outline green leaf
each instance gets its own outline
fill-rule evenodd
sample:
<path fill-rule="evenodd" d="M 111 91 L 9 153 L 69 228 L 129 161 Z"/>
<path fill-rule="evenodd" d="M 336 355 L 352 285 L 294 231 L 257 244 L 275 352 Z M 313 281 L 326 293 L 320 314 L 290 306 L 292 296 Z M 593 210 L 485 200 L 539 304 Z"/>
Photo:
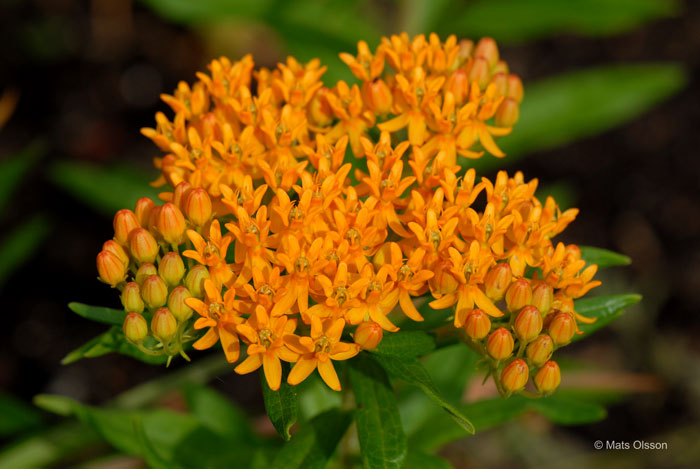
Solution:
<path fill-rule="evenodd" d="M 438 456 L 418 451 L 410 450 L 405 461 L 404 469 L 449 469 L 453 467 L 450 463 Z"/>
<path fill-rule="evenodd" d="M 114 352 L 127 355 L 149 364 L 162 364 L 166 362 L 168 358 L 166 355 L 156 356 L 147 355 L 140 351 L 126 340 L 120 327 L 116 326 L 112 326 L 108 331 L 94 338 L 79 348 L 74 350 L 64 357 L 61 362 L 64 365 L 72 363 L 83 358 L 93 358 Z"/>
<path fill-rule="evenodd" d="M 622 315 L 626 308 L 639 302 L 643 297 L 638 294 L 621 294 L 617 295 L 604 296 L 575 300 L 575 311 L 583 316 L 591 318 L 598 318 L 593 324 L 584 324 L 579 321 L 579 327 L 585 334 L 575 334 L 572 341 L 576 341 L 589 335 L 599 329 L 607 325 Z"/>
<path fill-rule="evenodd" d="M 376 355 L 372 357 L 386 370 L 393 375 L 411 384 L 418 386 L 436 403 L 440 406 L 466 431 L 473 434 L 475 430 L 471 422 L 455 407 L 443 398 L 424 366 L 416 358 L 399 358 L 391 356 L 386 356 Z"/>
<path fill-rule="evenodd" d="M 628 256 L 611 251 L 605 249 L 587 246 L 580 246 L 581 252 L 581 258 L 585 260 L 589 264 L 593 264 L 597 265 L 599 269 L 615 266 L 623 266 L 631 264 L 631 260 Z"/>
<path fill-rule="evenodd" d="M 256 444 L 257 440 L 245 414 L 231 401 L 212 389 L 205 386 L 192 384 L 185 387 L 184 392 L 190 411 L 204 427 L 229 440 Z"/>
<path fill-rule="evenodd" d="M 200 0 L 196 1 L 186 0 L 140 0 L 160 16 L 176 23 L 191 24 L 196 24 L 213 22 L 228 18 L 255 19 L 261 19 L 275 2 L 271 0 L 258 0 L 254 2 L 250 2 L 223 0 Z"/>
<path fill-rule="evenodd" d="M 23 181 L 26 174 L 38 161 L 46 152 L 46 145 L 40 141 L 36 141 L 25 148 L 16 155 L 10 157 L 0 163 L 0 213 L 5 211 L 5 208 L 17 186 Z"/>
<path fill-rule="evenodd" d="M 476 369 L 476 363 L 481 357 L 464 343 L 460 342 L 438 350 L 425 357 L 423 364 L 437 386 L 441 391 L 443 397 L 450 402 L 456 403 L 460 402 L 466 386 L 470 378 L 474 373 Z"/>
<path fill-rule="evenodd" d="M 604 419 L 607 414 L 606 409 L 598 404 L 570 398 L 562 397 L 555 394 L 554 395 L 530 401 L 530 407 L 546 417 L 553 422 L 562 425 L 573 425 L 584 424 L 598 421 Z"/>
<path fill-rule="evenodd" d="M 296 423 L 298 414 L 298 398 L 295 389 L 287 383 L 287 377 L 289 370 L 289 366 L 283 363 L 283 372 L 280 389 L 274 392 L 269 386 L 261 369 L 260 375 L 266 412 L 277 432 L 285 441 L 289 441 L 291 437 L 290 430 L 292 426 Z"/>
<path fill-rule="evenodd" d="M 300 415 L 302 419 L 308 420 L 322 412 L 335 408 L 340 407 L 342 403 L 342 395 L 328 387 L 318 374 L 314 373 L 304 380 L 303 382 L 296 386 L 299 398 Z"/>
<path fill-rule="evenodd" d="M 331 409 L 317 416 L 303 426 L 290 442 L 284 445 L 274 461 L 271 467 L 290 469 L 298 468 L 303 469 L 324 468 L 335 450 L 340 440 L 347 430 L 352 420 L 352 414 L 338 409 Z"/>
<path fill-rule="evenodd" d="M 595 67 L 548 78 L 526 85 L 525 97 L 520 108 L 520 118 L 511 135 L 499 139 L 497 143 L 508 156 L 504 160 L 489 156 L 463 163 L 482 171 L 500 168 L 515 161 L 520 157 L 531 153 L 561 146 L 573 141 L 600 133 L 633 119 L 652 108 L 684 87 L 688 77 L 682 67 L 674 64 L 646 63 Z"/>
<path fill-rule="evenodd" d="M 126 315 L 126 311 L 105 307 L 88 305 L 77 302 L 72 302 L 67 305 L 75 313 L 87 319 L 109 325 L 122 326 Z"/>
<path fill-rule="evenodd" d="M 9 394 L 0 392 L 0 415 L 3 415 L 0 419 L 0 437 L 8 437 L 15 436 L 20 433 L 36 429 L 40 426 L 42 422 L 41 415 L 33 408 Z"/>
<path fill-rule="evenodd" d="M 372 352 L 379 355 L 383 355 L 401 357 L 413 357 L 423 355 L 428 353 L 435 349 L 435 340 L 433 336 L 421 331 L 399 331 L 392 333 L 388 333 L 384 335 L 381 342 Z"/>
<path fill-rule="evenodd" d="M 144 458 L 149 468 L 156 469 L 167 469 L 169 466 L 169 461 L 164 460 L 157 452 L 146 434 L 143 423 L 139 417 L 133 417 L 134 434 L 140 447 L 140 453 Z"/>
<path fill-rule="evenodd" d="M 155 179 L 155 174 L 150 178 L 130 168 L 121 167 L 105 168 L 85 163 L 63 161 L 55 164 L 50 169 L 50 177 L 53 182 L 75 197 L 103 214 L 111 217 L 117 211 L 123 208 L 132 208 L 140 197 L 149 197 L 157 201 L 159 190 L 150 186 L 149 182 Z M 152 169 L 148 172 L 153 174 Z"/>
<path fill-rule="evenodd" d="M 31 257 L 36 254 L 39 247 L 49 234 L 50 228 L 48 221 L 41 215 L 37 215 L 12 230 L 8 236 L 3 239 L 0 245 L 0 257 L 3 261 L 0 264 L 0 286 L 2 286 L 13 272 Z"/>
<path fill-rule="evenodd" d="M 362 353 L 349 362 L 349 377 L 357 406 L 355 417 L 357 424 L 358 437 L 365 468 L 401 468 L 407 452 L 407 444 L 394 392 L 383 368 L 366 353 Z"/>
<path fill-rule="evenodd" d="M 471 3 L 457 14 L 452 11 L 441 29 L 450 32 L 461 31 L 466 32 L 474 39 L 484 36 L 491 36 L 502 42 L 522 41 L 547 36 L 558 33 L 575 33 L 594 36 L 616 34 L 631 30 L 653 19 L 671 16 L 678 11 L 678 2 L 671 0 L 570 0 L 563 2 L 556 0 L 530 0 L 526 2 L 518 0 L 481 0 Z"/>

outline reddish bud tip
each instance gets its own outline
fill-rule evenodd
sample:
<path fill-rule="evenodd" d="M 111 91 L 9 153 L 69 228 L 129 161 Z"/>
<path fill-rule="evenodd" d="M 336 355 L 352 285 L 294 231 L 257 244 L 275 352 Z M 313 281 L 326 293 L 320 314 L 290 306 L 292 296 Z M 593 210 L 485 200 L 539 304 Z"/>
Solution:
<path fill-rule="evenodd" d="M 543 282 L 538 282 L 533 289 L 532 303 L 540 312 L 543 318 L 550 312 L 553 301 L 553 288 L 549 285 Z"/>
<path fill-rule="evenodd" d="M 157 308 L 165 305 L 168 297 L 168 288 L 164 280 L 159 275 L 151 275 L 142 282 L 141 289 L 142 298 L 149 309 Z"/>
<path fill-rule="evenodd" d="M 515 101 L 519 103 L 522 101 L 524 94 L 523 86 L 522 82 L 518 76 L 511 73 L 508 77 L 508 83 L 506 95 L 508 97 L 515 99 Z"/>
<path fill-rule="evenodd" d="M 487 350 L 489 354 L 492 357 L 497 360 L 503 360 L 511 356 L 514 348 L 514 340 L 510 332 L 504 328 L 499 328 L 490 335 L 487 342 Z"/>
<path fill-rule="evenodd" d="M 178 285 L 181 281 L 185 274 L 185 265 L 180 255 L 175 252 L 168 252 L 160 261 L 158 267 L 159 274 L 170 287 Z"/>
<path fill-rule="evenodd" d="M 538 367 L 545 363 L 551 356 L 553 352 L 553 342 L 550 336 L 546 334 L 541 334 L 527 346 L 526 353 L 527 357 L 534 366 Z"/>
<path fill-rule="evenodd" d="M 159 246 L 156 240 L 150 232 L 143 228 L 137 228 L 130 233 L 129 238 L 129 248 L 132 256 L 139 264 L 144 263 L 154 263 L 159 251 Z"/>
<path fill-rule="evenodd" d="M 212 202 L 208 193 L 205 189 L 200 188 L 196 188 L 191 190 L 185 200 L 184 211 L 188 219 L 193 225 L 201 227 L 202 226 L 209 221 L 212 215 Z"/>
<path fill-rule="evenodd" d="M 513 98 L 505 98 L 497 110 L 495 117 L 495 122 L 497 126 L 504 127 L 512 127 L 519 121 L 519 103 Z"/>
<path fill-rule="evenodd" d="M 491 326 L 491 322 L 487 314 L 479 309 L 473 309 L 467 316 L 465 322 L 465 330 L 468 336 L 473 340 L 480 340 L 486 337 L 490 331 Z"/>
<path fill-rule="evenodd" d="M 151 322 L 151 330 L 156 338 L 164 342 L 172 338 L 177 333 L 177 321 L 175 317 L 168 308 L 160 308 L 155 312 Z"/>
<path fill-rule="evenodd" d="M 184 204 L 189 194 L 192 189 L 192 187 L 187 181 L 183 181 L 176 185 L 173 195 L 172 201 L 178 208 L 184 209 Z"/>
<path fill-rule="evenodd" d="M 129 262 L 129 256 L 122 246 L 113 240 L 107 240 L 103 245 L 102 250 L 110 252 L 120 259 L 125 266 L 128 266 Z"/>
<path fill-rule="evenodd" d="M 147 197 L 143 197 L 138 200 L 135 206 L 134 212 L 138 221 L 139 225 L 147 228 L 149 225 L 150 215 L 155 206 L 155 204 L 153 200 Z"/>
<path fill-rule="evenodd" d="M 503 262 L 497 264 L 490 269 L 486 275 L 484 283 L 486 296 L 487 295 L 492 301 L 497 302 L 502 299 L 512 280 L 512 275 L 510 267 L 508 263 Z"/>
<path fill-rule="evenodd" d="M 148 334 L 148 326 L 144 317 L 137 312 L 129 312 L 126 317 L 123 324 L 123 331 L 126 338 L 130 341 L 137 344 L 141 343 L 145 339 Z"/>
<path fill-rule="evenodd" d="M 549 334 L 556 346 L 560 346 L 568 344 L 571 340 L 576 330 L 576 324 L 574 318 L 570 313 L 561 312 L 556 314 L 550 323 L 548 329 Z"/>
<path fill-rule="evenodd" d="M 527 383 L 529 375 L 529 368 L 523 359 L 516 359 L 506 366 L 503 370 L 501 376 L 501 381 L 505 389 L 510 392 L 517 392 L 522 390 Z"/>
<path fill-rule="evenodd" d="M 551 360 L 547 362 L 539 369 L 534 378 L 534 383 L 541 394 L 549 394 L 556 390 L 561 381 L 561 372 L 558 364 L 554 361 Z"/>
<path fill-rule="evenodd" d="M 494 39 L 486 37 L 478 41 L 474 53 L 474 57 L 484 57 L 487 61 L 488 65 L 490 69 L 496 66 L 499 61 L 499 53 L 497 45 Z"/>
<path fill-rule="evenodd" d="M 392 91 L 382 79 L 378 78 L 378 79 L 363 84 L 363 92 L 366 104 L 370 110 L 379 115 L 385 115 L 390 112 L 393 101 Z"/>
<path fill-rule="evenodd" d="M 139 223 L 135 214 L 131 210 L 123 209 L 118 211 L 115 215 L 113 222 L 114 231 L 116 240 L 119 244 L 126 245 L 130 233 L 133 230 L 140 227 Z"/>
<path fill-rule="evenodd" d="M 142 285 L 145 279 L 152 275 L 157 275 L 157 269 L 153 264 L 149 263 L 143 263 L 139 268 L 135 276 L 135 281 L 140 285 Z"/>
<path fill-rule="evenodd" d="M 507 307 L 510 312 L 518 311 L 531 303 L 532 297 L 532 291 L 528 279 L 520 278 L 511 284 L 508 289 L 505 296 Z"/>
<path fill-rule="evenodd" d="M 202 265 L 196 265 L 190 269 L 185 279 L 185 285 L 192 295 L 193 297 L 200 298 L 204 297 L 204 280 L 210 277 L 208 269 Z"/>
<path fill-rule="evenodd" d="M 179 322 L 185 321 L 191 317 L 194 311 L 186 304 L 185 300 L 192 297 L 192 295 L 186 287 L 182 286 L 177 286 L 170 294 L 168 300 L 168 307 Z"/>
<path fill-rule="evenodd" d="M 127 268 L 121 260 L 111 252 L 107 251 L 102 251 L 97 255 L 97 259 L 96 261 L 99 278 L 104 282 L 114 287 L 125 280 L 127 271 Z"/>
<path fill-rule="evenodd" d="M 158 214 L 157 225 L 158 230 L 166 242 L 171 244 L 178 245 L 182 243 L 183 241 L 186 228 L 186 224 L 184 216 L 180 209 L 174 203 L 167 203 L 160 207 L 160 210 Z"/>
<path fill-rule="evenodd" d="M 134 282 L 127 283 L 122 291 L 121 297 L 121 301 L 125 311 L 140 313 L 144 311 L 144 303 L 142 299 L 139 284 Z"/>
<path fill-rule="evenodd" d="M 523 308 L 517 316 L 514 325 L 515 333 L 519 340 L 525 343 L 529 343 L 535 339 L 541 331 L 543 326 L 543 322 L 540 313 L 536 307 L 529 305 Z"/>
<path fill-rule="evenodd" d="M 476 57 L 472 65 L 469 75 L 470 82 L 476 82 L 481 90 L 485 89 L 489 81 L 490 77 L 490 69 L 488 61 L 485 57 Z"/>
<path fill-rule="evenodd" d="M 354 340 L 363 350 L 374 350 L 383 338 L 383 330 L 380 325 L 371 321 L 364 322 L 358 326 L 354 334 Z"/>

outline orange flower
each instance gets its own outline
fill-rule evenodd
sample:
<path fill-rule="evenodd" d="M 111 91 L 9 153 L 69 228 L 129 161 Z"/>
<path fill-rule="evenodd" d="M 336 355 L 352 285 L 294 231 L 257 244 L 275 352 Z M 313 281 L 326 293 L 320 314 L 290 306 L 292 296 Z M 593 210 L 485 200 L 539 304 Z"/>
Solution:
<path fill-rule="evenodd" d="M 366 320 L 370 319 L 378 324 L 384 329 L 393 332 L 399 330 L 387 317 L 397 303 L 400 291 L 392 280 L 387 278 L 391 267 L 386 266 L 381 268 L 375 274 L 373 265 L 367 262 L 360 273 L 361 278 L 367 279 L 368 281 L 365 291 L 361 293 L 359 301 L 362 305 L 349 309 L 346 314 L 345 318 L 349 324 L 356 325 Z"/>
<path fill-rule="evenodd" d="M 356 344 L 345 343 L 340 341 L 345 322 L 342 318 L 336 319 L 328 319 L 322 322 L 318 316 L 312 316 L 310 337 L 301 337 L 294 335 L 284 336 L 285 343 L 290 349 L 299 354 L 299 358 L 288 377 L 288 384 L 297 385 L 309 376 L 316 368 L 326 384 L 335 391 L 340 391 L 341 387 L 338 377 L 331 360 L 345 360 L 353 357 L 359 353 L 360 347 Z"/>
<path fill-rule="evenodd" d="M 425 251 L 421 248 L 416 249 L 405 262 L 400 247 L 395 243 L 390 243 L 391 259 L 391 265 L 393 269 L 390 273 L 396 281 L 396 285 L 399 291 L 399 303 L 404 314 L 415 321 L 423 321 L 423 318 L 418 311 L 413 303 L 411 296 L 417 296 L 423 293 L 427 290 L 427 281 L 434 276 L 433 272 L 423 268 L 423 259 L 425 255 Z"/>
<path fill-rule="evenodd" d="M 288 274 L 284 277 L 287 293 L 273 308 L 271 314 L 275 316 L 288 313 L 295 303 L 298 305 L 299 310 L 302 314 L 308 309 L 309 285 L 325 265 L 326 261 L 320 257 L 323 240 L 318 238 L 308 247 L 302 247 L 294 236 L 288 236 L 282 240 L 282 250 L 277 252 L 277 259 L 285 268 Z"/>
<path fill-rule="evenodd" d="M 222 237 L 219 221 L 215 219 L 211 224 L 209 230 L 209 236 L 206 241 L 200 234 L 193 230 L 188 230 L 187 234 L 197 251 L 189 250 L 184 251 L 181 255 L 195 260 L 201 264 L 209 266 L 210 273 L 212 280 L 218 289 L 223 284 L 227 284 L 233 279 L 233 272 L 226 262 L 226 257 L 228 248 L 233 238 L 228 234 Z"/>
<path fill-rule="evenodd" d="M 344 262 L 339 262 L 333 282 L 324 275 L 320 275 L 315 279 L 322 287 L 325 299 L 310 307 L 301 315 L 305 323 L 310 324 L 314 317 L 327 318 L 332 318 L 336 319 L 342 317 L 349 308 L 358 305 L 357 297 L 362 290 L 368 285 L 369 280 L 365 278 L 360 278 L 352 282 L 349 281 L 348 274 L 348 265 Z"/>

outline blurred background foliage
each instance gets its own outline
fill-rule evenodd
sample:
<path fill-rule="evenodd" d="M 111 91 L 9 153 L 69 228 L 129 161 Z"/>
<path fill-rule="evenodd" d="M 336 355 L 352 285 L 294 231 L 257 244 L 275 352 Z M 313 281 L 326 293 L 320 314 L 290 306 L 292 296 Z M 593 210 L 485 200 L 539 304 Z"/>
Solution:
<path fill-rule="evenodd" d="M 274 465 L 274 431 L 264 415 L 256 377 L 232 377 L 230 368 L 211 356 L 172 372 L 113 355 L 60 367 L 61 358 L 102 330 L 67 310 L 68 300 L 104 305 L 110 289 L 95 281 L 94 258 L 103 240 L 111 236 L 110 215 L 141 197 L 158 195 L 147 183 L 157 175 L 150 162 L 158 151 L 137 130 L 152 125 L 154 112 L 167 108 L 157 97 L 174 89 L 179 80 L 189 81 L 214 56 L 253 54 L 258 65 L 272 67 L 289 54 L 306 61 L 317 56 L 329 67 L 323 81 L 354 80 L 336 54 L 355 51 L 360 38 L 374 48 L 382 35 L 401 32 L 495 38 L 512 70 L 523 77 L 525 92 L 519 125 L 501 143 L 507 159 L 484 158 L 474 163 L 486 175 L 501 167 L 540 179 L 542 193 L 555 195 L 563 207 L 576 206 L 583 210 L 566 235 L 566 241 L 611 248 L 633 258 L 632 266 L 601 271 L 604 284 L 595 295 L 639 290 L 645 299 L 607 330 L 570 348 L 562 359 L 563 387 L 549 407 L 513 398 L 503 403 L 472 369 L 473 357 L 463 348 L 446 348 L 430 356 L 425 363 L 438 387 L 473 420 L 479 433 L 469 439 L 415 388 L 402 385 L 399 395 L 414 467 L 444 467 L 426 453 L 436 450 L 456 467 L 524 467 L 614 465 L 618 467 L 691 467 L 699 465 L 700 351 L 697 346 L 700 275 L 700 182 L 697 75 L 700 49 L 700 5 L 678 0 L 375 0 L 263 0 L 247 2 L 220 0 L 0 0 L 0 221 L 0 291 L 8 320 L 0 342 L 0 411 L 0 467 L 140 467 L 143 458 L 153 467 L 163 466 L 163 455 L 151 447 L 167 448 L 232 441 L 251 466 Z M 301 416 L 317 423 L 342 422 L 343 417 L 326 413 L 339 397 L 311 379 L 302 393 Z M 595 440 L 666 441 L 670 451 L 597 451 L 591 445 Z M 134 419 L 135 427 L 114 425 L 112 412 L 76 403 L 107 404 Z M 186 432 L 153 440 L 176 421 Z M 245 416 L 253 417 L 253 429 L 262 439 L 251 443 Z M 70 396 L 73 400 L 39 396 L 34 407 L 30 400 L 40 392 Z M 194 454 L 181 451 L 166 455 L 188 463 Z M 63 419 L 52 414 L 78 416 L 77 420 Z M 211 464 L 231 464 L 224 456 Z"/>

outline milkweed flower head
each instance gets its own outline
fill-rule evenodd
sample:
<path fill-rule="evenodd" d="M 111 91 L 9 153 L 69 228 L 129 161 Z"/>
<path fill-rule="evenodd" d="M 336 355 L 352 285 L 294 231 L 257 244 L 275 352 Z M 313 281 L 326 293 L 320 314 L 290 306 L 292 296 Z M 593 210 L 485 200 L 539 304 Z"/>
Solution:
<path fill-rule="evenodd" d="M 127 315 L 123 330 L 133 345 L 150 354 L 185 355 L 186 343 L 201 351 L 219 344 L 237 372 L 248 373 L 262 367 L 270 389 L 281 387 L 283 362 L 293 364 L 286 381 L 294 386 L 316 371 L 332 390 L 342 388 L 335 366 L 364 350 L 373 350 L 405 323 L 424 321 L 425 312 L 441 315 L 445 326 L 483 356 L 498 387 L 505 395 L 521 391 L 531 377 L 540 393 L 551 393 L 559 382 L 559 369 L 550 358 L 553 350 L 567 344 L 588 319 L 576 312 L 573 301 L 598 285 L 595 265 L 586 265 L 577 246 L 552 241 L 576 218 L 577 209 L 561 210 L 552 197 L 541 200 L 534 195 L 539 181 L 500 171 L 494 179 L 478 176 L 468 161 L 483 157 L 504 157 L 496 138 L 509 134 L 518 119 L 524 86 L 501 59 L 495 42 L 487 37 L 477 42 L 402 34 L 384 38 L 374 51 L 361 40 L 356 54 L 339 54 L 359 82 L 328 85 L 322 81 L 326 68 L 317 59 L 304 64 L 290 57 L 273 69 L 256 69 L 251 55 L 237 61 L 214 59 L 192 85 L 181 82 L 173 94 L 162 96 L 173 116 L 158 112 L 155 127 L 141 130 L 165 154 L 154 159 L 161 175 L 153 184 L 164 187 L 161 204 L 141 198 L 133 210 L 116 212 L 113 237 L 96 258 L 100 280 L 120 290 Z"/>

